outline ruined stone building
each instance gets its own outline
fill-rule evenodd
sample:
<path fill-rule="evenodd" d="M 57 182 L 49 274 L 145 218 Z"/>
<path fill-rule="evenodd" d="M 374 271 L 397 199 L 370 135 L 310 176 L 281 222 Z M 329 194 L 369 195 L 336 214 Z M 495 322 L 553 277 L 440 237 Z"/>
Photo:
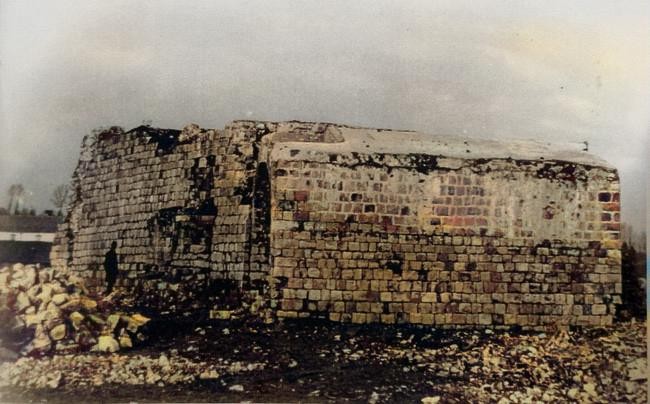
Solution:
<path fill-rule="evenodd" d="M 177 311 L 233 305 L 253 295 L 278 318 L 315 317 L 336 321 L 429 324 L 437 327 L 510 326 L 539 327 L 552 324 L 600 325 L 610 323 L 621 289 L 619 230 L 619 182 L 616 170 L 603 161 L 584 152 L 531 141 L 484 141 L 321 123 L 235 121 L 223 130 L 205 130 L 191 125 L 180 131 L 141 126 L 126 132 L 117 127 L 85 138 L 73 182 L 75 194 L 66 222 L 61 226 L 52 253 L 52 264 L 78 271 L 95 287 L 103 283 L 102 259 L 112 241 L 117 240 L 122 284 L 143 304 L 160 311 Z"/>

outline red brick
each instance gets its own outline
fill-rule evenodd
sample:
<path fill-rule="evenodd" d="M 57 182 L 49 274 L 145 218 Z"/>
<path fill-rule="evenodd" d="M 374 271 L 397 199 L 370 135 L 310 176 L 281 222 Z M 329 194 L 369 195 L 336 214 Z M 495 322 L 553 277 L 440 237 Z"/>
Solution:
<path fill-rule="evenodd" d="M 620 211 L 620 204 L 618 203 L 603 203 L 602 206 L 604 211 L 612 211 L 617 212 L 615 211 Z"/>
<path fill-rule="evenodd" d="M 309 198 L 309 191 L 294 191 L 294 200 L 299 201 L 307 201 Z"/>
<path fill-rule="evenodd" d="M 461 217 L 456 216 L 452 218 L 451 224 L 454 226 L 462 226 L 463 224 L 463 218 Z"/>

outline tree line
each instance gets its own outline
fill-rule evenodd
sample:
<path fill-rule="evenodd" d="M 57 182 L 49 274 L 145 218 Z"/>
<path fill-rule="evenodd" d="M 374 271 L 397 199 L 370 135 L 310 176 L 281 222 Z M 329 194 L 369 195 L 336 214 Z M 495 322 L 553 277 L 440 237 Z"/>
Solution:
<path fill-rule="evenodd" d="M 0 206 L 0 214 L 9 215 L 36 215 L 36 211 L 32 206 L 27 207 L 31 194 L 22 184 L 12 184 L 7 191 L 8 199 L 8 204 L 6 208 Z M 55 187 L 50 198 L 53 209 L 47 209 L 42 213 L 46 214 L 62 216 L 69 202 L 71 193 L 68 185 L 61 184 Z"/>

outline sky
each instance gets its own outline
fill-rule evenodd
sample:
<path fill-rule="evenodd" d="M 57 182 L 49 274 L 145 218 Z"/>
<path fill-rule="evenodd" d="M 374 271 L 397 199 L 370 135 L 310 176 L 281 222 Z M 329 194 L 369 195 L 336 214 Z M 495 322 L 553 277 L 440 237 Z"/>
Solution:
<path fill-rule="evenodd" d="M 21 182 L 30 193 L 29 204 L 39 211 L 53 207 L 49 200 L 56 185 L 68 183 L 76 165 L 82 137 L 96 128 L 117 125 L 129 129 L 148 121 L 155 127 L 180 128 L 191 122 L 207 128 L 219 128 L 236 119 L 323 121 L 490 139 L 534 139 L 552 142 L 589 142 L 589 150 L 619 168 L 622 185 L 622 217 L 636 229 L 645 229 L 648 218 L 650 111 L 650 5 L 645 0 L 633 1 L 363 1 L 52 1 L 0 0 L 0 206 L 7 206 L 9 185 Z"/>

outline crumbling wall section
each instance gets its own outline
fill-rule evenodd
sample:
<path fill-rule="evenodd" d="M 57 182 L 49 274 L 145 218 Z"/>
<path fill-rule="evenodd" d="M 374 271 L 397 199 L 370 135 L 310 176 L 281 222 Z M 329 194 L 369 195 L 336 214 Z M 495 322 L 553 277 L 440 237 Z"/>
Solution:
<path fill-rule="evenodd" d="M 81 274 L 96 291 L 104 285 L 103 259 L 112 241 L 117 241 L 120 277 L 117 283 L 132 291 L 142 304 L 161 311 L 179 311 L 212 306 L 218 298 L 237 305 L 238 293 L 249 286 L 251 278 L 261 279 L 260 271 L 267 270 L 258 266 L 254 275 L 249 269 L 251 199 L 250 178 L 257 168 L 252 147 L 256 133 L 245 125 L 228 127 L 225 131 L 203 130 L 191 124 L 182 131 L 164 130 L 141 126 L 126 133 L 118 127 L 85 137 L 79 164 L 73 176 L 74 197 L 67 220 L 58 233 L 52 252 L 53 264 L 58 267 L 67 267 Z"/>
<path fill-rule="evenodd" d="M 262 176 L 264 169 L 260 170 L 260 161 L 266 168 L 265 155 L 260 154 L 260 145 L 264 136 L 269 132 L 266 125 L 250 121 L 237 121 L 227 127 L 217 152 L 221 172 L 216 179 L 214 199 L 219 213 L 215 222 L 214 233 L 214 246 L 211 258 L 211 267 L 220 279 L 230 280 L 230 283 L 223 283 L 224 290 L 219 293 L 234 294 L 232 304 L 237 304 L 241 290 L 254 295 L 260 295 L 267 292 L 267 278 L 269 270 L 268 239 L 268 223 L 262 223 L 267 214 L 263 211 L 270 202 L 270 193 L 264 190 L 269 184 L 270 178 Z"/>
<path fill-rule="evenodd" d="M 618 178 L 615 171 L 563 162 L 530 162 L 505 159 L 483 160 L 460 160 L 434 156 L 362 154 L 333 154 L 287 150 L 278 154 L 273 167 L 272 240 L 273 276 L 283 279 L 286 286 L 277 293 L 279 317 L 323 317 L 336 321 L 360 323 L 374 322 L 427 324 L 445 327 L 487 326 L 521 326 L 533 328 L 554 324 L 599 325 L 610 324 L 621 292 L 619 238 Z"/>

